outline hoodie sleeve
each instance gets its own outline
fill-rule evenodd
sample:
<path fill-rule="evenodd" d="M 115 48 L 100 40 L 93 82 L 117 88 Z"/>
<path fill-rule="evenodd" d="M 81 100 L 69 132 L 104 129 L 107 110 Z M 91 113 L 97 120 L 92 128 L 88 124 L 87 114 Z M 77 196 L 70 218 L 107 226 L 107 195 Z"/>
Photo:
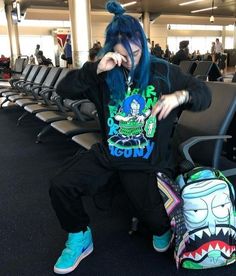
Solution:
<path fill-rule="evenodd" d="M 199 111 L 207 109 L 210 106 L 211 102 L 211 93 L 205 82 L 194 77 L 190 75 L 186 74 L 183 73 L 178 66 L 170 64 L 170 77 L 171 91 L 173 92 L 181 90 L 186 90 L 189 92 L 190 98 L 190 102 L 183 107 L 186 109 L 188 109 L 192 111 Z"/>
<path fill-rule="evenodd" d="M 75 100 L 78 99 L 89 98 L 88 92 L 92 87 L 95 91 L 98 84 L 98 83 L 103 74 L 97 75 L 97 68 L 99 61 L 95 62 L 86 62 L 81 69 L 76 69 L 69 72 L 59 83 L 56 89 L 57 94 L 61 96 L 63 98 L 67 98 Z"/>

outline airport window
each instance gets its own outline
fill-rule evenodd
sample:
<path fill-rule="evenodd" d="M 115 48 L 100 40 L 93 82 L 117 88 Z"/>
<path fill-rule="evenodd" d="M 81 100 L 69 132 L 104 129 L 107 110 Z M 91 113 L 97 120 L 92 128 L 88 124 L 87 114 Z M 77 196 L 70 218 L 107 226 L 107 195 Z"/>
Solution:
<path fill-rule="evenodd" d="M 225 36 L 225 49 L 233 49 L 234 47 L 234 38 L 232 37 L 227 36 L 226 38 Z"/>
<path fill-rule="evenodd" d="M 48 58 L 52 59 L 52 60 L 54 64 L 55 56 L 54 41 L 53 36 L 47 35 L 41 35 L 43 36 L 37 35 L 28 36 L 24 35 L 26 36 L 20 36 L 20 44 L 21 50 L 23 55 L 28 55 L 29 57 L 32 53 L 33 55 L 35 51 L 36 44 L 38 44 L 40 45 L 40 49 L 42 50 L 45 57 Z"/>
<path fill-rule="evenodd" d="M 234 31 L 234 27 L 236 26 L 233 25 L 228 25 L 227 27 L 226 25 L 226 30 L 229 31 Z"/>
<path fill-rule="evenodd" d="M 179 42 L 183 40 L 189 40 L 189 48 L 190 54 L 191 52 L 199 50 L 201 54 L 205 54 L 207 51 L 210 52 L 211 44 L 215 39 L 216 38 L 215 36 L 201 37 L 186 37 L 183 36 L 179 37 L 168 37 L 167 40 L 167 44 L 168 44 L 171 51 L 176 52 L 179 50 Z M 223 38 L 219 37 L 220 41 L 222 41 L 222 39 Z"/>
<path fill-rule="evenodd" d="M 8 57 L 9 57 L 11 53 L 10 52 L 10 46 L 9 39 L 7 35 L 0 35 L 0 42 L 1 40 L 0 47 L 0 54 L 2 54 Z"/>
<path fill-rule="evenodd" d="M 6 25 L 7 23 L 6 17 L 4 9 L 1 11 L 0 12 L 0 25 Z"/>

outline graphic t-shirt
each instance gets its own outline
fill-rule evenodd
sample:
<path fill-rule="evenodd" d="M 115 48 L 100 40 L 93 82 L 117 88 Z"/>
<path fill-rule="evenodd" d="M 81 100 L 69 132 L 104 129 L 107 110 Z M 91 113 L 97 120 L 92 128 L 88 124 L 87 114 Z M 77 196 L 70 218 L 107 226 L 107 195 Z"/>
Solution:
<path fill-rule="evenodd" d="M 107 120 L 108 130 L 108 139 L 109 153 L 115 157 L 120 157 L 122 156 L 127 159 L 132 158 L 137 158 L 148 159 L 150 156 L 154 148 L 154 143 L 153 138 L 155 134 L 156 126 L 156 118 L 150 116 L 152 108 L 158 101 L 158 94 L 153 85 L 149 85 L 141 94 L 139 89 L 130 89 L 126 92 L 124 101 L 117 105 L 108 105 L 109 111 L 109 116 Z"/>

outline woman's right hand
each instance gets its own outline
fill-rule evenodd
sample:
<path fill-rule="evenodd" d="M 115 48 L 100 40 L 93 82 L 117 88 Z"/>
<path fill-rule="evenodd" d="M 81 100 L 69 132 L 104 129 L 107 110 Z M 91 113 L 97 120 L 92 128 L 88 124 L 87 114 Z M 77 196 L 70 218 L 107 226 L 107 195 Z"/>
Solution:
<path fill-rule="evenodd" d="M 127 62 L 126 58 L 118 53 L 116 52 L 107 52 L 100 61 L 97 68 L 97 74 L 99 74 L 103 72 L 112 70 L 115 66 L 119 66 L 120 67 L 123 61 L 126 62 Z"/>

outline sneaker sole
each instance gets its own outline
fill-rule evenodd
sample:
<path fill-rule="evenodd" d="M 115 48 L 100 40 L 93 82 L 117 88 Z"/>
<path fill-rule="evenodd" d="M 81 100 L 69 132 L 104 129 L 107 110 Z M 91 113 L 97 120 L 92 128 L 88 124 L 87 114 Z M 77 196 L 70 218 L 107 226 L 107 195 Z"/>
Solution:
<path fill-rule="evenodd" d="M 76 268 L 82 260 L 90 254 L 92 253 L 93 249 L 93 244 L 91 245 L 82 253 L 73 266 L 66 269 L 59 269 L 54 266 L 54 272 L 58 274 L 66 274 L 71 272 L 76 269 Z"/>
<path fill-rule="evenodd" d="M 174 235 L 172 235 L 171 239 L 167 246 L 161 249 L 156 247 L 155 246 L 153 241 L 153 246 L 155 250 L 156 251 L 161 253 L 167 251 L 169 248 L 174 238 Z"/>

